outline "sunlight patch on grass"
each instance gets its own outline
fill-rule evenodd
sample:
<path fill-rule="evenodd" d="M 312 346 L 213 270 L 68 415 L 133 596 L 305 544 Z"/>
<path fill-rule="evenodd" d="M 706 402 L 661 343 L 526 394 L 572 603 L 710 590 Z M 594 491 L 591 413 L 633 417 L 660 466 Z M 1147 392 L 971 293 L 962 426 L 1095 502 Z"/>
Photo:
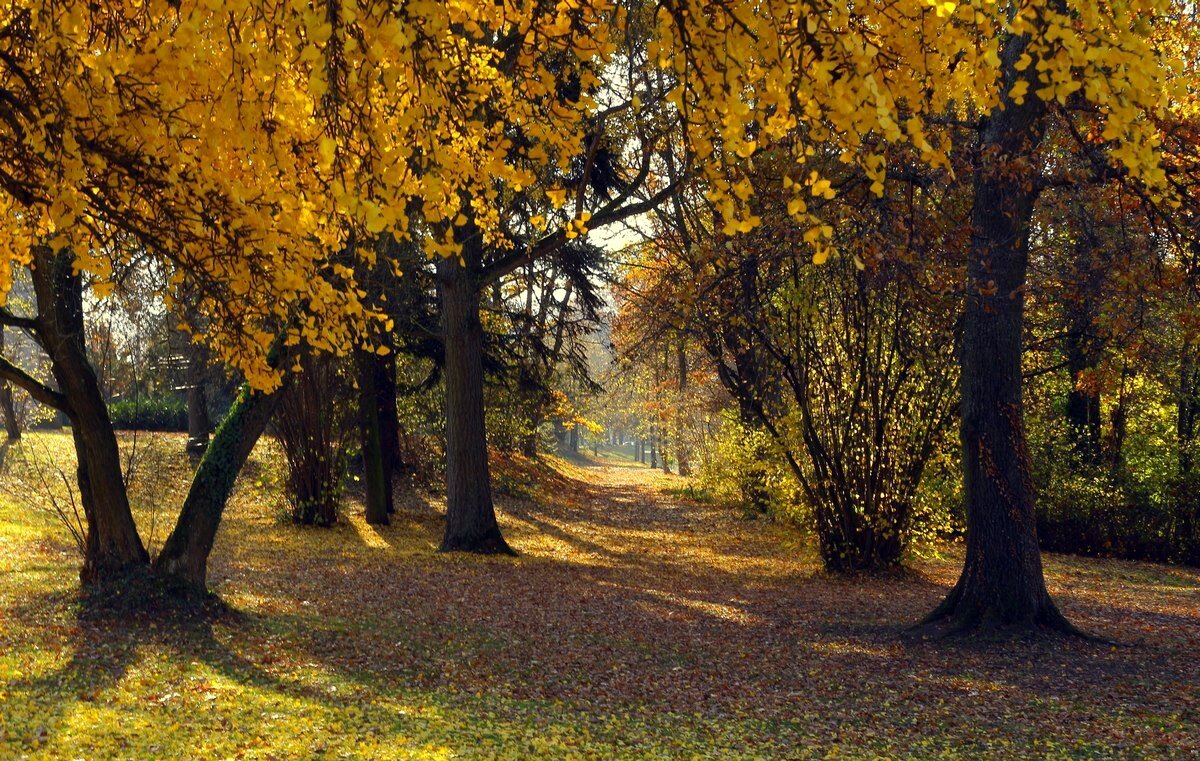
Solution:
<path fill-rule="evenodd" d="M 380 533 L 378 529 L 367 522 L 363 515 L 355 513 L 345 517 L 365 546 L 375 549 L 390 549 L 391 545 Z"/>
<path fill-rule="evenodd" d="M 212 618 L 94 619 L 76 598 L 78 563 L 65 532 L 44 514 L 0 497 L 0 759 L 172 759 L 772 759 L 1166 758 L 1195 746 L 1195 714 L 1177 680 L 1165 683 L 1158 658 L 1194 652 L 1194 644 L 1173 643 L 1161 631 L 1194 632 L 1198 571 L 1049 557 L 1046 566 L 1056 589 L 1069 590 L 1071 604 L 1090 612 L 1133 608 L 1178 616 L 1145 634 L 1154 644 L 1114 651 L 1077 646 L 1034 657 L 1020 647 L 993 656 L 900 644 L 893 629 L 934 602 L 956 578 L 962 548 L 918 564 L 922 575 L 848 582 L 822 573 L 810 537 L 766 521 L 747 522 L 716 506 L 675 501 L 662 492 L 687 482 L 644 469 L 545 458 L 504 460 L 514 483 L 533 485 L 528 496 L 498 499 L 501 524 L 522 558 L 435 554 L 442 500 L 422 493 L 406 495 L 391 527 L 369 527 L 352 501 L 338 527 L 314 530 L 279 520 L 278 453 L 269 446 L 256 450 L 228 508 L 212 559 L 212 580 L 229 608 Z M 163 453 L 165 465 L 144 470 L 173 482 L 187 477 L 181 437 L 142 435 L 138 445 Z M 1077 680 L 1107 662 L 1112 683 L 1061 687 L 1047 672 Z M 162 487 L 158 521 L 169 529 L 178 501 Z M 53 451 L 69 458 L 69 435 L 38 433 Z M 153 513 L 139 506 L 139 524 Z"/>

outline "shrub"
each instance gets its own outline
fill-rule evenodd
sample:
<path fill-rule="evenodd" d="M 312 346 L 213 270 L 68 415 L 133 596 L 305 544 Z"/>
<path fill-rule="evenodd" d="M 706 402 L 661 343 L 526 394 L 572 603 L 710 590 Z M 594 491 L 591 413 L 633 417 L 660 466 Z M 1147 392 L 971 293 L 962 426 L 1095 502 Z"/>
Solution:
<path fill-rule="evenodd" d="M 329 526 L 337 522 L 339 504 L 343 494 L 347 444 L 350 434 L 348 406 L 345 402 L 344 383 L 333 361 L 328 358 L 313 359 L 305 357 L 303 369 L 284 392 L 273 423 L 288 465 L 287 496 L 290 517 L 294 522 L 304 525 Z"/>
<path fill-rule="evenodd" d="M 795 484 L 770 436 L 764 431 L 744 425 L 733 410 L 726 410 L 719 426 L 713 435 L 703 443 L 699 450 L 700 460 L 696 476 L 699 488 L 716 503 L 739 506 L 747 517 L 764 514 L 802 524 L 810 517 L 802 499 L 798 497 Z"/>
<path fill-rule="evenodd" d="M 131 398 L 118 400 L 108 405 L 109 416 L 115 429 L 122 430 L 132 430 L 185 432 L 188 428 L 187 409 L 185 400 L 178 394 Z"/>

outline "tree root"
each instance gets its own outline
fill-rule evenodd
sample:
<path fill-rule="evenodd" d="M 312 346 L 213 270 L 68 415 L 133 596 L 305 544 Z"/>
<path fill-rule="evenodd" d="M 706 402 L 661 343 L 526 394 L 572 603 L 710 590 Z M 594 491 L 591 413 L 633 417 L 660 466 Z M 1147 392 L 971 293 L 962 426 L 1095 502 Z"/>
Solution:
<path fill-rule="evenodd" d="M 907 629 L 909 633 L 928 639 L 942 640 L 955 638 L 984 637 L 998 635 L 1055 634 L 1101 644 L 1116 645 L 1112 640 L 1083 631 L 1065 617 L 1049 595 L 1045 594 L 1035 610 L 1022 612 L 1020 616 L 1014 616 L 995 603 L 979 605 L 965 604 L 960 581 L 928 616 Z"/>
<path fill-rule="evenodd" d="M 437 552 L 465 552 L 483 555 L 498 555 L 515 557 L 519 554 L 509 546 L 499 531 L 498 529 L 481 537 L 458 538 L 454 540 L 444 539 Z"/>

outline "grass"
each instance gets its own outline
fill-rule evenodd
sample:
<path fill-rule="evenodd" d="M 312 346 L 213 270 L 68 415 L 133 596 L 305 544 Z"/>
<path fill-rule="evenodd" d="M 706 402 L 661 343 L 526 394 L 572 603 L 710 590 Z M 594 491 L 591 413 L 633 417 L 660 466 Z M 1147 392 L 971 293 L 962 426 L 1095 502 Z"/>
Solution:
<path fill-rule="evenodd" d="M 304 529 L 282 522 L 278 451 L 260 446 L 238 488 L 212 559 L 211 579 L 224 604 L 199 615 L 117 616 L 83 606 L 76 591 L 77 559 L 69 536 L 29 486 L 32 461 L 71 471 L 69 438 L 61 434 L 34 434 L 19 450 L 9 449 L 0 498 L 0 758 L 405 759 L 480 758 L 946 758 L 1186 758 L 1200 754 L 1200 708 L 1195 667 L 1200 645 L 1200 573 L 1190 569 L 1051 556 L 1046 562 L 1053 591 L 1073 621 L 1124 643 L 1120 648 L 1060 639 L 1006 639 L 986 644 L 913 640 L 903 630 L 953 583 L 957 548 L 901 577 L 845 580 L 820 573 L 810 542 L 778 525 L 742 521 L 731 511 L 685 499 L 686 481 L 618 461 L 503 458 L 495 465 L 510 494 L 499 499 L 503 529 L 522 557 L 505 559 L 436 554 L 441 505 L 434 495 L 406 493 L 391 527 L 371 528 L 353 502 L 335 529 Z M 165 537 L 187 477 L 182 435 L 139 435 L 143 465 L 132 483 L 139 524 Z"/>

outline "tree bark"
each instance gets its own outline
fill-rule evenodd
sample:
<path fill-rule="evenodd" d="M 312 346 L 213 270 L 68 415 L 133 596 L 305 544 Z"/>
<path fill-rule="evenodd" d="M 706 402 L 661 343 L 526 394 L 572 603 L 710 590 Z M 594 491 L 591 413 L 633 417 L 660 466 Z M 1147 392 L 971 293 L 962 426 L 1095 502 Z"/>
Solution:
<path fill-rule="evenodd" d="M 943 603 L 926 618 L 926 623 L 946 623 L 952 632 L 1003 626 L 1030 627 L 1037 625 L 1073 631 L 1046 591 L 1036 531 L 1030 457 L 1026 443 L 1022 404 L 1022 368 L 1023 311 L 1030 228 L 1036 195 L 1034 156 L 1045 131 L 1046 105 L 1031 93 L 1020 106 L 1005 95 L 1004 107 L 993 110 L 981 136 L 982 156 L 976 178 L 967 278 L 964 330 L 960 355 L 962 396 L 960 433 L 963 449 L 964 489 L 967 516 L 966 559 L 960 578 Z M 1027 37 L 1012 37 L 1002 51 L 1003 92 L 1008 93 L 1020 75 L 1014 65 L 1027 44 Z"/>
<path fill-rule="evenodd" d="M 10 442 L 17 441 L 21 439 L 21 429 L 16 413 L 12 388 L 10 382 L 4 381 L 0 385 L 0 408 L 3 414 L 5 431 Z M 4 340 L 4 328 L 0 325 L 0 357 L 4 352 L 5 347 Z"/>
<path fill-rule="evenodd" d="M 361 349 L 356 352 L 359 372 L 359 423 L 366 495 L 365 518 L 370 525 L 388 525 L 389 515 L 394 511 L 392 489 L 392 458 L 385 450 L 383 439 L 383 419 L 386 413 L 383 388 L 388 367 L 378 361 L 384 358 L 368 350 Z M 393 405 L 390 417 L 395 418 L 395 409 Z"/>
<path fill-rule="evenodd" d="M 248 457 L 272 417 L 289 379 L 285 376 L 282 386 L 267 394 L 243 386 L 233 405 L 214 435 L 199 464 L 175 527 L 155 561 L 154 572 L 185 587 L 201 592 L 206 589 L 207 560 L 212 549 L 223 513 L 236 479 Z"/>
<path fill-rule="evenodd" d="M 400 425 L 398 413 L 397 359 L 394 335 L 389 330 L 381 334 L 381 345 L 386 347 L 389 352 L 385 355 L 376 355 L 376 380 L 378 393 L 380 437 L 390 484 L 397 474 L 405 472 L 406 466 L 401 446 Z M 389 495 L 388 505 L 389 512 L 394 512 L 394 505 Z"/>
<path fill-rule="evenodd" d="M 138 533 L 128 500 L 117 442 L 97 378 L 87 358 L 84 338 L 83 293 L 82 276 L 73 271 L 73 256 L 66 250 L 55 252 L 40 246 L 34 249 L 32 276 L 38 307 L 36 336 L 51 359 L 52 373 L 66 402 L 64 410 L 70 420 L 77 457 L 77 478 L 87 523 L 84 563 L 80 580 L 86 584 L 112 582 L 147 566 L 149 557 Z"/>
<path fill-rule="evenodd" d="M 679 476 L 687 477 L 691 475 L 691 470 L 689 453 L 684 445 L 684 401 L 686 397 L 688 386 L 688 371 L 686 350 L 682 339 L 676 347 L 679 394 L 680 401 L 675 411 L 676 415 L 675 438 L 676 456 Z"/>
<path fill-rule="evenodd" d="M 542 420 L 541 403 L 535 403 L 535 408 L 530 418 L 530 430 L 523 439 L 522 444 L 522 454 L 529 458 L 535 458 L 538 453 L 539 430 Z"/>
<path fill-rule="evenodd" d="M 1196 356 L 1197 351 L 1191 338 L 1185 337 L 1181 351 L 1179 377 L 1179 389 L 1176 404 L 1177 411 L 1178 473 L 1181 477 L 1189 476 L 1194 466 L 1194 450 L 1197 431 L 1197 422 L 1200 418 L 1200 369 L 1197 365 Z"/>
<path fill-rule="evenodd" d="M 468 267 L 478 262 L 479 253 L 466 244 L 463 263 L 450 259 L 442 259 L 436 264 L 443 314 L 443 331 L 445 350 L 447 518 L 440 551 L 466 551 L 487 554 L 515 554 L 504 540 L 497 522 L 491 492 L 483 396 L 483 331 L 480 319 L 480 292 Z"/>
<path fill-rule="evenodd" d="M 208 446 L 211 429 L 211 423 L 208 413 L 205 386 L 205 365 L 203 353 L 198 346 L 191 345 L 189 349 L 191 353 L 188 359 L 188 388 L 187 399 L 188 439 L 185 450 L 190 454 L 202 454 Z"/>
<path fill-rule="evenodd" d="M 671 474 L 667 447 L 668 437 L 666 433 L 666 425 L 664 421 L 659 439 L 659 453 L 661 461 L 661 467 L 664 474 Z"/>
<path fill-rule="evenodd" d="M 1177 436 L 1178 452 L 1177 459 L 1178 489 L 1179 494 L 1173 544 L 1180 547 L 1194 546 L 1199 543 L 1193 538 L 1200 518 L 1200 502 L 1193 494 L 1197 423 L 1200 419 L 1200 367 L 1197 367 L 1195 343 L 1191 336 L 1185 336 L 1181 350 L 1177 407 Z M 1189 288 L 1189 296 L 1194 293 Z M 1122 416 L 1122 433 L 1124 421 Z"/>

